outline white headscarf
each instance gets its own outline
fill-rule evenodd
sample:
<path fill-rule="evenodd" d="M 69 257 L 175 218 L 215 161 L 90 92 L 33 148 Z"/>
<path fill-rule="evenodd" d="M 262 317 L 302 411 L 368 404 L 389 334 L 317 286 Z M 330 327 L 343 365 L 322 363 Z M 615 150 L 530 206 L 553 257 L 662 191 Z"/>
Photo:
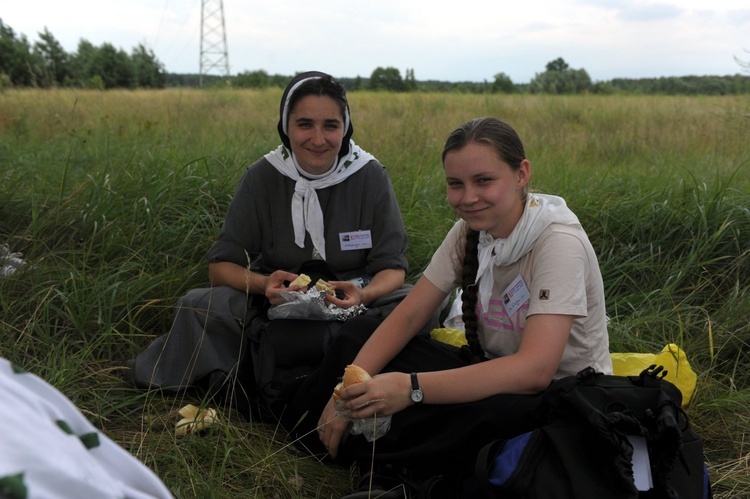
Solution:
<path fill-rule="evenodd" d="M 312 176 L 299 167 L 292 153 L 283 145 L 268 153 L 265 157 L 280 173 L 296 181 L 294 194 L 292 200 L 292 218 L 296 244 L 302 248 L 305 242 L 305 231 L 309 232 L 314 246 L 322 258 L 326 259 L 323 215 L 316 191 L 342 182 L 355 173 L 375 157 L 350 141 L 349 154 L 343 158 L 330 170 L 319 176 Z"/>
<path fill-rule="evenodd" d="M 569 225 L 580 225 L 578 218 L 567 206 L 564 200 L 558 196 L 538 194 L 529 194 L 524 211 L 521 218 L 507 239 L 495 239 L 485 231 L 480 232 L 478 245 L 479 261 L 475 282 L 479 284 L 479 295 L 483 311 L 487 310 L 494 282 L 493 275 L 493 266 L 502 266 L 514 263 L 531 250 L 540 234 L 550 225 L 554 223 Z"/>

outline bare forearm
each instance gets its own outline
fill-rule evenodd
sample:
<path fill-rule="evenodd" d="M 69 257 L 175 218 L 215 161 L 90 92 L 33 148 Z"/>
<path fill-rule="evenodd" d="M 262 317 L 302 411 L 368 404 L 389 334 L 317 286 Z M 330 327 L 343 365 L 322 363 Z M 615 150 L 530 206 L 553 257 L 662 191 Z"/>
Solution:
<path fill-rule="evenodd" d="M 391 359 L 396 356 L 428 321 L 446 295 L 426 279 L 422 277 L 404 299 L 389 315 L 373 334 L 360 351 L 354 362 L 372 375 L 380 372 Z"/>
<path fill-rule="evenodd" d="M 418 374 L 419 382 L 424 394 L 424 402 L 431 404 L 451 404 L 473 402 L 495 395 L 505 393 L 527 394 L 536 393 L 544 389 L 551 380 L 532 374 L 527 363 L 516 356 L 509 356 L 500 359 L 496 359 L 456 369 L 422 373 Z"/>
<path fill-rule="evenodd" d="M 353 363 L 361 367 L 372 375 L 379 373 L 391 359 L 397 355 L 414 335 L 410 331 L 416 331 L 416 327 L 410 317 L 403 308 L 399 306 L 393 311 L 377 329 L 359 352 Z"/>
<path fill-rule="evenodd" d="M 402 269 L 384 269 L 376 274 L 368 284 L 361 291 L 361 300 L 364 305 L 369 305 L 381 297 L 402 287 L 405 277 L 405 271 Z"/>
<path fill-rule="evenodd" d="M 536 393 L 545 389 L 551 381 L 560 363 L 573 321 L 573 316 L 547 314 L 540 314 L 527 317 L 526 328 L 517 353 L 481 363 L 457 369 L 419 374 L 420 384 L 423 390 L 425 402 L 438 404 L 467 402 L 479 400 L 496 394 L 507 393 L 525 394 Z"/>
<path fill-rule="evenodd" d="M 211 287 L 220 286 L 228 286 L 243 292 L 251 294 L 262 294 L 265 292 L 267 276 L 262 275 L 251 271 L 247 268 L 230 262 L 218 262 L 209 264 L 209 279 Z"/>

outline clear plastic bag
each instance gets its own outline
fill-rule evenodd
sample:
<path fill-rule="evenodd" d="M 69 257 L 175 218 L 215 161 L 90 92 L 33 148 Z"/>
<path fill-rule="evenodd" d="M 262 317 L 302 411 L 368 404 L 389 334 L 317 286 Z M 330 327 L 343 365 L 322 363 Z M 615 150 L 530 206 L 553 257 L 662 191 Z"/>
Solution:
<path fill-rule="evenodd" d="M 375 415 L 368 418 L 350 418 L 348 414 L 351 412 L 343 408 L 343 402 L 339 401 L 335 403 L 338 416 L 353 423 L 349 433 L 356 435 L 362 434 L 368 442 L 372 442 L 377 439 L 385 435 L 391 429 L 391 416 L 381 416 Z"/>

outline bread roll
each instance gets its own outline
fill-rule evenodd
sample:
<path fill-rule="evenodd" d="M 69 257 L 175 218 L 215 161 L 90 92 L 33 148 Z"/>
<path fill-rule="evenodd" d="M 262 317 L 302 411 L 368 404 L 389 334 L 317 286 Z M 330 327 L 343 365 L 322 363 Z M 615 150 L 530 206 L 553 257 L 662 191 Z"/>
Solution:
<path fill-rule="evenodd" d="M 311 281 L 311 278 L 305 274 L 300 274 L 297 278 L 290 283 L 290 287 L 298 286 L 299 287 L 304 287 L 308 286 Z"/>
<path fill-rule="evenodd" d="M 342 380 L 334 389 L 333 397 L 336 402 L 340 399 L 339 394 L 342 389 L 354 384 L 371 379 L 371 376 L 363 369 L 355 365 L 351 364 L 346 367 Z"/>
<path fill-rule="evenodd" d="M 315 287 L 321 292 L 329 295 L 333 295 L 335 292 L 335 287 L 329 283 L 321 279 L 319 279 L 316 283 Z"/>

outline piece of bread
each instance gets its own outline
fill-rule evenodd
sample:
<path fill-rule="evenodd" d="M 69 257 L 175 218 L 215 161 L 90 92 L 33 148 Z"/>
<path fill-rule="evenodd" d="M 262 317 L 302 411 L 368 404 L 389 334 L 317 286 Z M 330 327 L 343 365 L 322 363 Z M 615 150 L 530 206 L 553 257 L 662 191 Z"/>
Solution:
<path fill-rule="evenodd" d="M 321 292 L 330 295 L 335 295 L 335 287 L 329 283 L 319 278 L 315 285 L 316 289 Z"/>
<path fill-rule="evenodd" d="M 289 286 L 292 287 L 296 286 L 300 287 L 304 287 L 308 286 L 311 281 L 311 278 L 305 274 L 300 274 L 296 279 L 291 282 Z"/>
<path fill-rule="evenodd" d="M 217 414 L 215 409 L 211 408 L 201 409 L 193 404 L 188 404 L 179 410 L 178 413 L 182 418 L 177 423 L 175 429 L 175 436 L 180 437 L 200 432 L 206 429 L 217 421 Z"/>
<path fill-rule="evenodd" d="M 346 367 L 342 380 L 334 389 L 333 396 L 335 401 L 338 401 L 340 397 L 339 394 L 342 389 L 354 384 L 371 379 L 371 376 L 363 369 L 355 365 L 351 364 Z"/>

